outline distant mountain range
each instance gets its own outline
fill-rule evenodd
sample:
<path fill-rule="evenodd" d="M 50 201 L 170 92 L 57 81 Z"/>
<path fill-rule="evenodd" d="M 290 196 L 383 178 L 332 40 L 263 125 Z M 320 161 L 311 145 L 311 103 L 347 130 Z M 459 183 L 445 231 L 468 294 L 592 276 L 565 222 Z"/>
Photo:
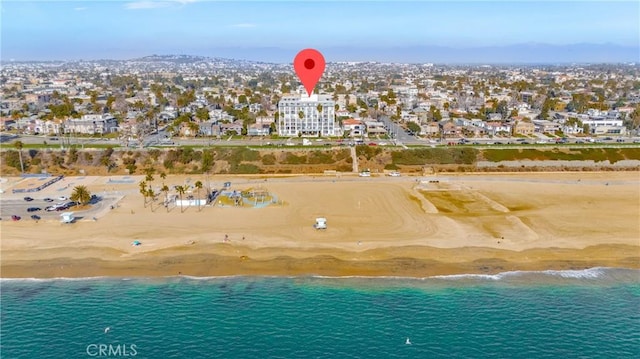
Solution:
<path fill-rule="evenodd" d="M 551 64 L 592 63 L 640 63 L 640 46 L 623 46 L 611 43 L 599 44 L 586 43 L 565 45 L 554 45 L 538 43 L 527 43 L 504 46 L 485 46 L 458 48 L 449 46 L 401 46 L 388 48 L 348 46 L 332 47 L 315 47 L 325 55 L 326 62 L 363 61 L 410 63 L 463 64 Z M 75 58 L 90 61 L 95 58 L 149 62 L 194 63 L 202 61 L 235 64 L 250 64 L 269 63 L 290 64 L 300 48 L 288 49 L 276 47 L 239 47 L 210 47 L 205 50 L 191 49 L 187 53 L 195 53 L 199 56 L 183 55 L 172 55 L 178 53 L 186 53 L 185 49 L 168 49 L 162 54 L 133 58 L 119 51 L 106 51 L 110 55 L 84 54 Z M 3 56 L 1 62 L 11 61 L 9 57 Z M 68 61 L 74 59 L 73 55 L 69 54 Z M 312 43 L 308 47 L 314 47 Z"/>
<path fill-rule="evenodd" d="M 409 63 L 470 64 L 486 63 L 497 64 L 538 63 L 605 63 L 640 62 L 640 46 L 622 46 L 614 44 L 587 44 L 556 45 L 533 43 L 505 46 L 493 46 L 458 48 L 442 46 L 410 46 L 389 48 L 385 49 L 353 46 L 318 48 L 324 55 L 327 62 L 346 61 L 371 61 Z M 290 63 L 298 51 L 271 47 L 253 48 L 227 47 L 212 49 L 208 55 L 230 58 L 279 63 Z"/>

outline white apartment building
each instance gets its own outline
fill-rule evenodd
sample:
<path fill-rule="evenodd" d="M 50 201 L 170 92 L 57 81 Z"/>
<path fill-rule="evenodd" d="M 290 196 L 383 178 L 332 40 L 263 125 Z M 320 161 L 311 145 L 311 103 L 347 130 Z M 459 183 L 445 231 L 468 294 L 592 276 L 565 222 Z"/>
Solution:
<path fill-rule="evenodd" d="M 277 129 L 280 136 L 301 136 L 305 137 L 318 136 L 336 136 L 338 131 L 335 122 L 335 103 L 330 96 L 314 94 L 310 96 L 303 95 L 297 96 L 286 96 L 281 99 L 278 104 L 278 109 L 279 117 L 277 123 Z"/>
<path fill-rule="evenodd" d="M 77 133 L 94 135 L 92 134 L 104 134 L 118 131 L 118 126 L 117 119 L 109 114 L 91 114 L 87 115 L 83 115 L 81 119 L 69 119 L 64 124 L 64 133 Z"/>

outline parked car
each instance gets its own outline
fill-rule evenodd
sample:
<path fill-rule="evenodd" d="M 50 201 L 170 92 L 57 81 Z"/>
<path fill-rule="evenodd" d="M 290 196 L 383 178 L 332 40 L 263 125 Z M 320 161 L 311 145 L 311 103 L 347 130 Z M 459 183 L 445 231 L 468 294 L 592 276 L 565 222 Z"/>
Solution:
<path fill-rule="evenodd" d="M 40 220 L 41 218 L 40 216 L 33 214 L 35 215 L 31 215 L 31 218 L 34 220 Z"/>
<path fill-rule="evenodd" d="M 24 200 L 28 202 L 30 202 L 34 200 L 33 198 L 29 197 L 24 197 Z"/>
<path fill-rule="evenodd" d="M 44 201 L 47 202 L 52 202 L 55 201 L 51 198 L 44 198 Z"/>
<path fill-rule="evenodd" d="M 400 173 L 396 171 L 393 171 L 389 173 L 389 176 L 394 177 L 400 177 L 401 175 Z"/>
<path fill-rule="evenodd" d="M 30 207 L 27 210 L 28 212 L 32 212 L 39 211 L 42 209 L 38 207 Z"/>
<path fill-rule="evenodd" d="M 60 206 L 56 205 L 53 205 L 55 206 L 49 206 L 45 208 L 45 211 L 54 211 Z"/>
<path fill-rule="evenodd" d="M 20 216 L 16 215 L 12 215 L 11 217 L 13 221 L 18 221 L 22 218 Z"/>
<path fill-rule="evenodd" d="M 61 196 L 57 198 L 59 199 L 57 200 L 62 201 L 66 201 L 68 198 L 64 196 Z"/>

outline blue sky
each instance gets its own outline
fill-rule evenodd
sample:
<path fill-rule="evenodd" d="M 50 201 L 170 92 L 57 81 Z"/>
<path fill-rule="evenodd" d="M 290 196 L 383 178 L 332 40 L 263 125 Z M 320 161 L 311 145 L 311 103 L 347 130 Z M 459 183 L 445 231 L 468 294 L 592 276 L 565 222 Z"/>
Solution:
<path fill-rule="evenodd" d="M 530 43 L 543 43 L 561 45 L 580 43 L 607 43 L 637 47 L 640 42 L 640 2 L 636 1 L 537 1 L 533 2 L 521 1 L 211 1 L 203 0 L 155 1 L 19 1 L 5 0 L 1 2 L 1 59 L 33 60 L 62 59 L 130 58 L 152 54 L 188 54 L 214 56 L 235 49 L 242 49 L 242 53 L 259 61 L 261 51 L 293 51 L 303 48 L 373 48 L 383 52 L 395 47 L 423 46 L 432 45 L 462 48 Z"/>

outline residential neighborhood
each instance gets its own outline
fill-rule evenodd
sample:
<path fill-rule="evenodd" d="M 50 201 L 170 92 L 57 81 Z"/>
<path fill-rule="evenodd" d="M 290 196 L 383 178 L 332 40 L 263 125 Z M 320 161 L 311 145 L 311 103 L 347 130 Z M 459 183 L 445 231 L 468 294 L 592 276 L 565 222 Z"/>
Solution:
<path fill-rule="evenodd" d="M 289 138 L 308 137 L 400 140 L 398 130 L 410 141 L 443 141 L 471 139 L 500 139 L 523 138 L 532 142 L 567 138 L 602 137 L 626 138 L 637 135 L 640 122 L 640 67 L 636 64 L 564 66 L 450 66 L 430 64 L 407 64 L 367 62 L 330 62 L 314 93 L 309 97 L 288 64 L 273 64 L 192 56 L 153 56 L 129 61 L 7 62 L 2 68 L 0 80 L 3 94 L 0 104 L 0 130 L 17 135 L 76 136 L 113 139 L 127 145 L 157 145 L 175 138 L 185 139 L 228 137 L 232 139 L 258 137 Z M 145 141 L 154 135 L 154 141 Z"/>

